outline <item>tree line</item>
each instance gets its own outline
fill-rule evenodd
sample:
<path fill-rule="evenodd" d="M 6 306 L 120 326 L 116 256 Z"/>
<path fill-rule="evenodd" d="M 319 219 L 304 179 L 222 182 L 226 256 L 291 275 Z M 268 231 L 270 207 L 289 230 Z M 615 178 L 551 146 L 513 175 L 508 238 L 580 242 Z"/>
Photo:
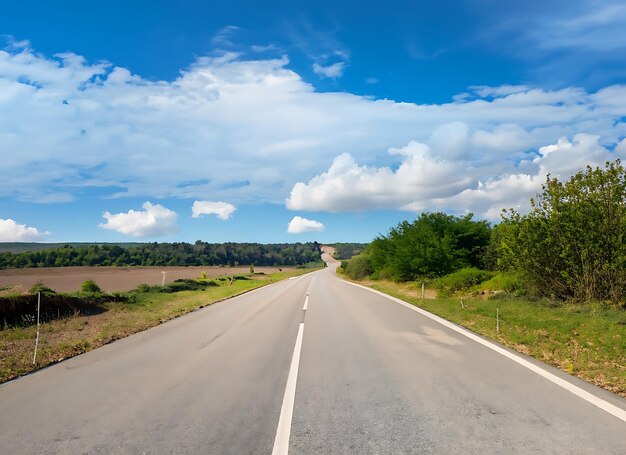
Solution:
<path fill-rule="evenodd" d="M 420 214 L 413 222 L 405 221 L 390 229 L 389 234 L 377 236 L 359 255 L 343 263 L 342 268 L 352 278 L 390 279 L 396 281 L 412 281 L 442 277 L 463 270 L 465 279 L 470 273 L 478 276 L 480 270 L 514 274 L 523 280 L 525 290 L 533 295 L 580 302 L 609 301 L 624 306 L 626 301 L 626 173 L 620 161 L 605 163 L 604 168 L 587 166 L 565 182 L 548 175 L 540 193 L 530 200 L 530 212 L 522 214 L 513 209 L 503 210 L 502 221 L 494 226 L 483 220 L 474 220 L 472 214 L 459 217 L 440 212 Z"/>
<path fill-rule="evenodd" d="M 285 244 L 226 243 L 217 244 L 197 241 L 193 244 L 183 242 L 177 243 L 149 243 L 125 248 L 118 245 L 98 244 L 77 247 L 69 245 L 58 248 L 20 253 L 0 252 L 0 268 L 58 267 L 73 266 L 232 266 L 253 264 L 259 266 L 296 266 L 314 262 L 320 262 L 320 245 L 316 242 Z"/>

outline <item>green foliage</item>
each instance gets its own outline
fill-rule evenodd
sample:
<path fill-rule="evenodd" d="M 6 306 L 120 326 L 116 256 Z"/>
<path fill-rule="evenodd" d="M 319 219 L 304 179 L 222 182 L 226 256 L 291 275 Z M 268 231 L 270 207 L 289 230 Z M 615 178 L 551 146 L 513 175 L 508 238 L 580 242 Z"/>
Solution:
<path fill-rule="evenodd" d="M 103 291 L 95 281 L 88 279 L 90 280 L 87 280 L 82 283 L 80 288 L 82 292 L 91 293 L 100 293 Z"/>
<path fill-rule="evenodd" d="M 320 246 L 317 242 L 286 244 L 234 243 L 214 244 L 198 241 L 193 244 L 185 243 L 157 243 L 135 244 L 125 247 L 113 244 L 67 245 L 57 248 L 16 253 L 6 252 L 0 253 L 0 269 L 11 268 L 82 266 L 232 266 L 239 264 L 255 264 L 259 266 L 297 266 L 320 260 Z"/>
<path fill-rule="evenodd" d="M 449 296 L 457 292 L 467 291 L 471 288 L 493 277 L 493 272 L 477 269 L 479 268 L 469 267 L 458 270 L 452 273 L 434 280 L 433 283 L 434 288 L 438 291 L 438 296 Z"/>
<path fill-rule="evenodd" d="M 57 292 L 56 291 L 44 285 L 41 281 L 37 281 L 29 290 L 28 292 L 33 295 L 37 295 L 40 291 L 42 295 L 47 295 L 45 296 L 53 295 Z"/>
<path fill-rule="evenodd" d="M 626 293 L 626 190 L 626 173 L 619 160 L 612 162 L 607 162 L 604 169 L 588 167 L 564 182 L 548 177 L 540 195 L 531 200 L 531 212 L 523 216 L 513 210 L 505 211 L 501 225 L 494 236 L 500 267 L 506 269 L 519 269 L 527 276 L 539 294 L 560 299 L 571 299 L 579 301 L 608 300 L 623 304 Z"/>
<path fill-rule="evenodd" d="M 373 269 L 372 269 L 369 255 L 366 253 L 362 253 L 353 257 L 348 261 L 342 261 L 342 267 L 344 271 L 350 278 L 355 279 L 361 279 L 369 277 L 373 273 Z"/>
<path fill-rule="evenodd" d="M 168 282 L 165 286 L 161 287 L 160 292 L 167 293 L 171 293 L 183 291 L 194 291 L 203 290 L 211 286 L 217 286 L 217 283 L 213 281 L 198 281 L 190 279 L 178 279 L 173 282 L 169 283 Z"/>
<path fill-rule="evenodd" d="M 335 251 L 334 258 L 338 260 L 349 259 L 361 253 L 366 248 L 368 244 L 360 243 L 336 243 L 331 246 L 335 247 Z"/>
<path fill-rule="evenodd" d="M 445 275 L 465 267 L 479 267 L 481 263 L 481 256 L 489 243 L 491 229 L 488 221 L 474 221 L 472 213 L 462 217 L 454 216 L 439 212 L 422 214 L 413 222 L 404 221 L 392 228 L 387 236 L 379 236 L 366 248 L 374 278 L 387 278 L 397 281 L 411 281 L 421 277 L 436 277 Z"/>
<path fill-rule="evenodd" d="M 153 289 L 153 287 L 146 283 L 141 283 L 136 287 L 135 291 L 139 293 L 144 293 L 151 292 Z"/>
<path fill-rule="evenodd" d="M 527 285 L 522 274 L 519 272 L 512 271 L 508 272 L 497 272 L 489 279 L 481 283 L 474 288 L 478 291 L 502 291 L 509 293 L 525 294 Z"/>

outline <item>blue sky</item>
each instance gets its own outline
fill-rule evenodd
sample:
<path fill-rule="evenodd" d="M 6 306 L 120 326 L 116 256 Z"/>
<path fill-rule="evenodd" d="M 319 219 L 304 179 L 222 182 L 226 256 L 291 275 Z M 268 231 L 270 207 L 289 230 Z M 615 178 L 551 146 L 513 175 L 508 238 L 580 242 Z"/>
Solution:
<path fill-rule="evenodd" d="M 0 241 L 260 241 L 367 241 L 400 221 L 424 211 L 471 212 L 494 221 L 503 207 L 528 208 L 528 198 L 537 192 L 547 173 L 565 178 L 587 164 L 596 165 L 626 154 L 626 9 L 622 1 L 465 1 L 429 2 L 326 2 L 172 1 L 87 3 L 66 1 L 61 8 L 45 1 L 3 5 L 0 25 Z"/>

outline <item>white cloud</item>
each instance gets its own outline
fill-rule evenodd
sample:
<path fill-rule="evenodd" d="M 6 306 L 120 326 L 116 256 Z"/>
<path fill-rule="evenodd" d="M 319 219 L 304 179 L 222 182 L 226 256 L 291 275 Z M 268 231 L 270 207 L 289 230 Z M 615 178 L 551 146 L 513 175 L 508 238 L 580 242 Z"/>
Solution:
<path fill-rule="evenodd" d="M 539 165 L 533 161 L 544 146 L 557 144 L 560 138 L 569 138 L 574 145 L 579 132 L 595 136 L 598 147 L 611 149 L 626 136 L 626 85 L 615 85 L 592 92 L 573 87 L 550 91 L 528 86 L 474 87 L 453 102 L 442 104 L 415 104 L 376 99 L 342 92 L 319 93 L 288 67 L 288 58 L 247 60 L 235 53 L 200 58 L 173 81 L 152 81 L 105 62 L 90 63 L 71 52 L 48 58 L 27 47 L 0 51 L 0 197 L 40 202 L 67 201 L 95 190 L 102 196 L 158 198 L 177 197 L 195 200 L 226 200 L 232 203 L 281 203 L 290 193 L 289 206 L 312 210 L 317 206 L 337 210 L 395 207 L 446 199 L 465 190 L 478 190 L 478 182 L 495 182 L 513 175 L 537 175 Z M 334 204 L 327 204 L 325 194 L 341 184 L 360 188 L 355 196 L 339 187 Z M 347 59 L 346 55 L 328 54 L 328 59 Z"/>
<path fill-rule="evenodd" d="M 370 167 L 358 165 L 350 154 L 345 153 L 336 157 L 328 171 L 314 178 L 307 184 L 300 182 L 294 186 L 286 203 L 287 207 L 292 210 L 321 211 L 337 212 L 342 211 L 356 211 L 383 208 L 399 208 L 418 200 L 426 200 L 439 196 L 452 196 L 471 184 L 471 179 L 463 176 L 463 165 L 433 157 L 427 145 L 411 141 L 407 146 L 399 149 L 390 149 L 390 154 L 402 156 L 402 162 L 396 171 L 388 167 Z"/>
<path fill-rule="evenodd" d="M 313 71 L 321 77 L 325 78 L 329 78 L 336 79 L 342 76 L 345 68 L 346 64 L 345 62 L 337 62 L 326 66 L 316 63 L 313 64 Z"/>
<path fill-rule="evenodd" d="M 12 219 L 0 219 L 0 242 L 22 242 L 39 241 L 45 238 L 50 232 L 41 232 L 36 228 L 27 226 L 23 224 L 19 224 Z"/>
<path fill-rule="evenodd" d="M 469 163 L 456 160 L 450 161 L 434 158 L 428 145 L 414 142 L 401 149 L 390 149 L 390 154 L 401 156 L 402 162 L 396 170 L 386 167 L 368 167 L 358 165 L 350 155 L 344 154 L 336 157 L 329 169 L 306 183 L 299 182 L 294 186 L 286 204 L 291 210 L 310 211 L 354 211 L 374 209 L 399 209 L 417 212 L 427 210 L 447 210 L 459 213 L 469 210 L 491 219 L 497 219 L 503 208 L 515 208 L 523 211 L 528 208 L 530 198 L 540 191 L 548 173 L 555 177 L 565 179 L 587 165 L 599 166 L 616 156 L 600 144 L 598 136 L 577 134 L 572 141 L 562 137 L 557 143 L 539 148 L 539 155 L 516 165 L 500 165 L 495 176 L 482 180 L 486 169 L 472 167 Z"/>
<path fill-rule="evenodd" d="M 192 209 L 192 218 L 198 218 L 203 215 L 215 214 L 220 220 L 228 220 L 237 209 L 234 205 L 220 201 L 216 202 L 212 201 L 200 201 L 196 200 L 193 204 Z"/>
<path fill-rule="evenodd" d="M 620 141 L 616 147 L 615 151 L 623 158 L 626 157 L 626 138 Z"/>
<path fill-rule="evenodd" d="M 294 218 L 289 222 L 287 232 L 292 234 L 296 234 L 308 232 L 319 232 L 324 231 L 325 227 L 322 223 L 318 221 L 312 220 L 298 216 L 294 216 Z"/>
<path fill-rule="evenodd" d="M 218 30 L 215 34 L 211 41 L 214 46 L 221 47 L 234 47 L 233 39 L 233 35 L 241 29 L 239 27 L 231 25 L 227 25 Z"/>
<path fill-rule="evenodd" d="M 626 26 L 626 5 L 620 0 L 604 0 L 603 2 L 591 1 L 583 2 L 583 7 L 579 9 L 565 10 L 563 15 L 544 19 L 543 23 L 544 27 L 533 28 L 531 35 L 544 47 L 552 49 L 575 48 L 596 51 L 612 51 L 626 47 L 626 38 L 623 31 Z"/>
<path fill-rule="evenodd" d="M 107 221 L 98 225 L 103 228 L 111 230 L 134 237 L 154 237 L 178 233 L 178 228 L 176 224 L 177 217 L 177 213 L 158 204 L 153 204 L 149 202 L 145 202 L 142 206 L 144 210 L 140 211 L 130 210 L 125 213 L 112 214 L 108 211 L 104 212 L 103 216 Z"/>

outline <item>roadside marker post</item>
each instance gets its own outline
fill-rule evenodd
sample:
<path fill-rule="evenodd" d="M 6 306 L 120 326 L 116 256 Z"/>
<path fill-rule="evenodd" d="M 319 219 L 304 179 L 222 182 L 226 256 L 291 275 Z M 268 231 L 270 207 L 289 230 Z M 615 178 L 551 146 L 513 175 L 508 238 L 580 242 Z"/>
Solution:
<path fill-rule="evenodd" d="M 41 297 L 41 293 L 39 290 L 38 294 L 37 313 L 37 323 L 36 340 L 33 359 L 33 365 L 35 365 L 39 339 L 40 331 L 40 311 Z"/>
<path fill-rule="evenodd" d="M 422 283 L 421 296 L 422 303 L 424 301 L 425 297 L 425 283 Z"/>
<path fill-rule="evenodd" d="M 499 332 L 499 308 L 497 308 L 496 311 L 496 330 L 498 334 Z"/>

